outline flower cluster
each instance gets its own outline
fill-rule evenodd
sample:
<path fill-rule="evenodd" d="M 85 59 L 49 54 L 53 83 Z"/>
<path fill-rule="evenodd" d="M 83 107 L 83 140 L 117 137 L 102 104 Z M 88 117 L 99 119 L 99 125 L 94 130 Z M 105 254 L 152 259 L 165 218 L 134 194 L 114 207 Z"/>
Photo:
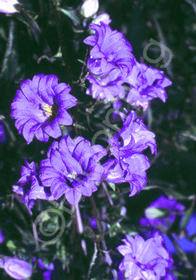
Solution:
<path fill-rule="evenodd" d="M 79 203 L 83 197 L 91 197 L 101 184 L 112 207 L 113 202 L 107 189 L 105 182 L 117 184 L 130 183 L 130 197 L 140 192 L 146 184 L 147 178 L 146 172 L 150 165 L 149 158 L 143 153 L 148 149 L 155 155 L 157 151 L 155 134 L 148 129 L 133 109 L 126 109 L 121 113 L 122 118 L 115 134 L 109 133 L 112 137 L 108 140 L 109 152 L 101 145 L 92 145 L 90 141 L 79 134 L 77 130 L 69 135 L 64 126 L 70 126 L 74 123 L 72 117 L 67 110 L 77 105 L 77 99 L 70 94 L 71 88 L 65 83 L 58 83 L 58 76 L 39 74 L 22 82 L 11 105 L 11 114 L 19 133 L 23 135 L 29 145 L 35 139 L 47 143 L 50 137 L 57 139 L 51 143 L 47 152 L 47 157 L 40 162 L 39 167 L 33 160 L 30 164 L 27 160 L 22 168 L 21 177 L 13 187 L 13 191 L 22 196 L 23 202 L 28 206 L 30 213 L 36 199 L 49 200 L 59 200 L 64 196 L 71 206 L 75 205 L 77 219 L 81 219 L 79 212 Z M 112 30 L 105 22 L 101 21 L 97 24 L 92 23 L 89 27 L 93 33 L 84 40 L 85 44 L 91 46 L 90 55 L 86 62 L 88 71 L 85 76 L 90 85 L 85 93 L 93 97 L 105 101 L 106 105 L 117 108 L 123 99 L 133 107 L 141 106 L 146 109 L 150 100 L 159 97 L 164 103 L 167 97 L 164 89 L 172 83 L 165 77 L 163 72 L 153 68 L 137 62 L 132 52 L 132 47 L 121 32 Z M 159 280 L 163 277 L 171 278 L 168 272 L 172 265 L 172 260 L 164 246 L 162 237 L 157 231 L 153 237 L 145 241 L 138 233 L 134 238 L 127 234 L 123 240 L 124 244 L 117 247 L 118 250 L 124 257 L 119 266 L 119 271 L 124 273 L 126 279 Z M 177 211 L 184 210 L 183 205 L 161 197 L 147 208 L 145 222 L 155 226 L 159 225 L 159 221 L 150 216 L 152 208 L 169 208 L 170 214 L 167 218 L 171 224 L 174 220 Z M 86 0 L 81 8 L 84 18 L 91 18 L 98 10 L 99 2 Z M 40 258 L 39 265 L 44 272 L 45 278 L 50 277 L 54 268 L 53 262 L 50 266 L 45 265 Z M 91 221 L 96 223 L 96 229 L 104 236 L 97 217 Z M 126 208 L 122 207 L 121 216 L 125 216 Z M 107 252 L 107 247 L 103 239 L 102 248 Z M 102 212 L 102 218 L 106 219 L 106 208 Z M 107 258 L 110 265 L 112 261 L 108 253 Z M 106 15 L 106 23 L 111 21 Z M 27 276 L 30 268 L 27 263 Z M 162 225 L 166 225 L 167 221 L 163 220 Z M 4 132 L 0 125 L 0 132 Z M 96 212 L 96 206 L 92 209 Z"/>
<path fill-rule="evenodd" d="M 167 269 L 171 267 L 173 262 L 163 244 L 163 240 L 161 236 L 156 232 L 153 237 L 146 240 L 143 239 L 140 235 L 136 235 L 135 238 L 127 234 L 126 239 L 122 239 L 125 245 L 120 245 L 116 248 L 124 257 L 119 266 L 119 270 L 124 271 L 124 276 L 129 280 L 137 279 L 150 280 L 148 279 L 155 280 L 159 280 L 167 274 Z"/>
<path fill-rule="evenodd" d="M 93 98 L 105 99 L 109 101 L 113 100 L 116 97 L 120 98 L 124 98 L 125 94 L 123 84 L 135 62 L 135 59 L 132 53 L 132 47 L 129 42 L 127 42 L 122 33 L 117 31 L 113 31 L 107 24 L 101 22 L 100 25 L 92 24 L 88 27 L 96 33 L 93 35 L 91 35 L 84 40 L 84 43 L 91 46 L 92 48 L 90 51 L 90 57 L 87 62 L 87 66 L 90 73 L 87 76 L 87 78 L 90 83 L 90 88 L 87 89 L 86 94 L 92 95 Z"/>
<path fill-rule="evenodd" d="M 106 151 L 103 147 L 99 145 L 95 145 L 91 146 L 90 142 L 82 137 L 78 137 L 72 140 L 70 136 L 65 136 L 59 142 L 55 142 L 54 141 L 47 154 L 48 158 L 44 160 L 40 163 L 40 176 L 43 186 L 50 186 L 51 193 L 55 200 L 59 198 L 64 194 L 66 198 L 70 204 L 74 205 L 78 203 L 82 195 L 89 197 L 93 192 L 97 190 L 97 186 L 101 181 L 103 172 L 103 168 L 98 162 L 102 157 L 106 155 Z"/>
<path fill-rule="evenodd" d="M 11 105 L 12 112 L 11 113 L 12 118 L 16 119 L 15 125 L 18 130 L 20 134 L 22 133 L 28 144 L 32 142 L 34 136 L 40 141 L 47 142 L 50 136 L 54 138 L 59 138 L 62 134 L 61 130 L 59 125 L 72 125 L 73 121 L 67 110 L 68 109 L 76 105 L 77 99 L 73 96 L 69 94 L 71 89 L 66 83 L 62 83 L 58 84 L 58 77 L 54 75 L 48 75 L 40 74 L 33 77 L 32 81 L 28 79 L 22 82 L 20 88 L 17 92 L 15 97 Z"/>
<path fill-rule="evenodd" d="M 138 119 L 134 111 L 131 111 L 123 125 L 122 129 L 117 133 L 108 141 L 111 145 L 110 150 L 112 157 L 104 164 L 105 172 L 105 179 L 110 182 L 117 183 L 122 183 L 127 182 L 131 184 L 131 189 L 130 196 L 132 196 L 139 192 L 146 184 L 146 170 L 151 166 L 147 157 L 141 153 L 147 148 L 150 147 L 152 153 L 156 153 L 156 149 L 155 134 L 149 131 L 141 119 Z"/>
<path fill-rule="evenodd" d="M 126 102 L 145 109 L 147 109 L 149 101 L 158 97 L 165 103 L 167 96 L 166 97 L 165 87 L 171 86 L 171 81 L 165 77 L 163 71 L 158 70 L 141 63 L 138 63 L 132 53 L 132 48 L 129 42 L 127 42 L 122 33 L 113 30 L 105 23 L 101 22 L 100 25 L 92 24 L 89 26 L 96 34 L 91 35 L 84 40 L 85 44 L 92 46 L 90 53 L 90 57 L 87 62 L 87 66 L 90 73 L 87 75 L 87 79 L 90 83 L 90 87 L 87 89 L 86 94 L 92 95 L 93 98 L 104 99 L 111 101 L 116 97 L 120 99 L 125 98 L 125 92 L 124 83 L 128 84 L 130 88 L 126 97 Z"/>

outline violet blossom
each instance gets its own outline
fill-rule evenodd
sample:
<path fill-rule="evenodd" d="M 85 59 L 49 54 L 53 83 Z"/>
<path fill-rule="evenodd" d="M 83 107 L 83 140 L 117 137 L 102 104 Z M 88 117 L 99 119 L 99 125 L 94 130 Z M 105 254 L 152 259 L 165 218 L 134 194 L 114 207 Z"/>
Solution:
<path fill-rule="evenodd" d="M 146 127 L 141 119 L 138 119 L 134 111 L 131 111 L 123 125 L 122 129 L 117 133 L 110 139 L 107 141 L 111 144 L 110 151 L 112 156 L 103 164 L 105 171 L 104 176 L 107 181 L 114 183 L 122 183 L 126 182 L 130 183 L 131 188 L 130 197 L 141 191 L 141 189 L 145 186 L 146 182 L 146 171 L 150 166 L 150 164 L 147 156 L 142 154 L 143 151 L 149 147 L 152 153 L 156 153 L 156 147 L 155 134 Z"/>
<path fill-rule="evenodd" d="M 49 265 L 44 264 L 44 263 L 40 257 L 38 260 L 38 265 L 41 270 L 42 270 L 43 280 L 51 280 L 52 278 L 52 272 L 54 269 L 55 268 L 53 263 L 47 264 Z"/>
<path fill-rule="evenodd" d="M 174 198 L 168 198 L 162 195 L 158 198 L 158 199 L 152 202 L 145 210 L 145 218 L 140 219 L 140 224 L 144 226 L 152 226 L 158 228 L 160 228 L 165 231 L 170 227 L 171 227 L 175 220 L 176 216 L 182 214 L 182 210 L 183 212 L 185 208 L 181 203 L 177 202 Z"/>
<path fill-rule="evenodd" d="M 159 98 L 164 102 L 166 102 L 167 97 L 166 93 L 165 88 L 166 87 L 170 86 L 172 83 L 169 79 L 165 77 L 164 72 L 141 63 L 136 62 L 136 63 L 132 68 L 130 74 L 129 74 L 126 82 L 130 85 L 130 89 L 126 98 L 126 102 L 134 104 L 138 107 L 142 107 L 146 110 L 148 106 L 149 101 L 155 98 Z"/>
<path fill-rule="evenodd" d="M 100 182 L 102 180 L 103 168 L 98 162 L 101 158 L 107 154 L 106 150 L 100 145 L 95 145 L 91 146 L 90 141 L 87 140 L 80 136 L 72 140 L 69 135 L 62 138 L 59 143 L 55 141 L 50 148 L 47 155 L 49 157 L 40 163 L 40 178 L 44 186 L 50 187 L 51 193 L 56 200 L 60 198 L 64 194 L 68 202 L 72 205 L 74 205 L 78 203 L 82 195 L 89 197 L 97 190 L 97 186 Z"/>
<path fill-rule="evenodd" d="M 162 237 L 157 231 L 152 238 L 148 238 L 150 239 L 145 240 L 138 234 L 134 237 L 127 234 L 126 239 L 122 239 L 125 245 L 118 245 L 117 250 L 123 255 L 123 259 L 119 266 L 119 270 L 124 272 L 125 278 L 129 280 L 138 279 L 149 280 L 159 280 L 167 274 L 167 270 L 172 266 L 173 261 L 168 252 L 164 246 Z"/>
<path fill-rule="evenodd" d="M 194 254 L 195 250 L 195 243 L 193 239 L 190 237 L 194 237 L 192 236 L 196 235 L 196 226 L 195 228 L 196 220 L 196 213 L 193 213 L 190 218 L 185 228 L 185 230 L 186 234 L 184 236 L 183 231 L 178 237 L 176 234 L 172 234 L 173 239 L 174 239 L 180 248 L 185 252 L 189 254 Z M 171 254 L 176 254 L 177 252 L 173 242 L 172 241 L 166 234 L 162 234 L 166 245 Z M 184 216 L 182 216 L 181 218 L 181 222 L 182 220 Z"/>
<path fill-rule="evenodd" d="M 28 144 L 32 142 L 34 136 L 40 141 L 47 142 L 50 136 L 56 139 L 62 135 L 60 125 L 72 125 L 73 121 L 72 118 L 67 111 L 70 108 L 76 105 L 77 99 L 70 94 L 69 93 L 71 89 L 66 83 L 58 83 L 58 77 L 54 75 L 49 75 L 39 74 L 34 76 L 32 80 L 26 79 L 28 80 L 23 81 L 11 105 L 11 114 L 12 118 L 16 119 L 15 125 L 19 132 L 20 135 L 22 133 Z"/>
<path fill-rule="evenodd" d="M 135 63 L 135 59 L 132 53 L 132 47 L 130 43 L 125 39 L 123 33 L 111 29 L 109 25 L 105 23 L 101 21 L 99 25 L 91 23 L 88 27 L 96 33 L 89 36 L 84 40 L 84 43 L 92 47 L 90 51 L 90 56 L 87 62 L 87 67 L 90 73 L 86 77 L 90 83 L 90 87 L 87 89 L 86 94 L 92 95 L 93 98 L 105 99 L 111 101 L 114 97 L 118 97 L 123 98 L 125 95 L 123 84 Z M 110 91 L 110 94 L 107 93 Z"/>
<path fill-rule="evenodd" d="M 26 166 L 22 166 L 21 174 L 21 178 L 17 181 L 17 184 L 13 186 L 13 191 L 18 194 L 22 196 L 23 200 L 23 202 L 28 206 L 29 210 L 31 214 L 31 210 L 30 210 L 33 206 L 34 205 L 34 201 L 38 199 L 47 200 L 53 200 L 55 199 L 51 196 L 49 188 L 45 188 L 40 184 L 38 176 L 38 173 L 34 162 L 28 163 L 27 161 L 25 162 Z"/>

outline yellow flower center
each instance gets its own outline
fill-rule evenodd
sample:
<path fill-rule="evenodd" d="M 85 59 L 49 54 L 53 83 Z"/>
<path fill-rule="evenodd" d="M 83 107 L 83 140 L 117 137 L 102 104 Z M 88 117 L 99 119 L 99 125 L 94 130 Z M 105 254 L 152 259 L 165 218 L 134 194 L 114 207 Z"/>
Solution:
<path fill-rule="evenodd" d="M 77 175 L 77 174 L 74 170 L 72 174 L 68 174 L 67 177 L 69 178 L 76 179 Z"/>
<path fill-rule="evenodd" d="M 52 110 L 52 106 L 51 106 L 46 103 L 44 103 L 43 105 L 42 103 L 42 108 L 45 113 L 48 117 L 51 117 L 53 114 Z"/>

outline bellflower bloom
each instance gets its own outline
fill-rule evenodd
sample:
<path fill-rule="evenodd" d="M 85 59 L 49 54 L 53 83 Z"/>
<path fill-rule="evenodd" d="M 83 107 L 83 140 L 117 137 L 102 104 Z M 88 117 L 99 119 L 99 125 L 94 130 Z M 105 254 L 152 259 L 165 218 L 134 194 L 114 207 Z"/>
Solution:
<path fill-rule="evenodd" d="M 100 145 L 95 145 L 91 146 L 90 142 L 82 137 L 77 137 L 73 141 L 69 135 L 62 138 L 59 143 L 55 141 L 50 148 L 47 154 L 48 158 L 42 161 L 40 165 L 40 178 L 44 186 L 50 186 L 51 193 L 56 200 L 60 198 L 64 194 L 66 198 L 71 205 L 74 205 L 78 203 L 82 195 L 89 197 L 93 192 L 97 190 L 97 186 L 100 182 L 102 180 L 103 168 L 98 162 L 101 158 L 107 154 L 106 150 Z"/>
<path fill-rule="evenodd" d="M 148 129 L 144 124 L 142 120 L 138 119 L 134 111 L 131 111 L 123 125 L 122 129 L 117 133 L 110 139 L 107 141 L 111 144 L 110 151 L 113 157 L 104 163 L 105 174 L 104 175 L 106 179 L 110 182 L 117 183 L 129 182 L 131 186 L 131 191 L 129 196 L 132 196 L 141 191 L 141 189 L 145 186 L 146 182 L 146 170 L 151 166 L 147 157 L 141 153 L 149 147 L 152 153 L 156 153 L 156 147 L 155 134 L 148 130 Z"/>
<path fill-rule="evenodd" d="M 141 63 L 137 62 L 133 67 L 128 77 L 126 82 L 130 84 L 130 90 L 127 96 L 126 101 L 129 103 L 135 103 L 136 106 L 140 106 L 144 108 L 145 109 L 147 109 L 149 101 L 155 98 L 159 98 L 164 102 L 165 102 L 167 97 L 166 93 L 165 88 L 166 87 L 170 86 L 172 83 L 169 79 L 164 76 L 164 72 Z"/>
<path fill-rule="evenodd" d="M 34 136 L 40 141 L 47 142 L 50 136 L 56 139 L 62 135 L 61 130 L 59 125 L 71 125 L 73 122 L 72 118 L 66 110 L 76 105 L 77 99 L 71 95 L 69 93 L 71 89 L 66 83 L 62 83 L 58 84 L 58 77 L 54 75 L 49 75 L 39 74 L 34 76 L 32 80 L 26 79 L 28 80 L 23 81 L 12 103 L 11 108 L 12 109 L 11 114 L 12 118 L 16 119 L 15 125 L 18 130 L 20 134 L 22 133 L 28 144 L 32 142 Z"/>
<path fill-rule="evenodd" d="M 86 93 L 91 95 L 95 98 L 110 100 L 112 94 L 114 99 L 114 97 L 118 96 L 119 86 L 123 86 L 122 85 L 130 72 L 132 67 L 135 63 L 135 59 L 132 53 L 132 47 L 130 43 L 125 39 L 123 33 L 111 29 L 109 25 L 101 21 L 99 25 L 95 24 L 90 24 L 89 28 L 93 30 L 95 34 L 88 36 L 84 41 L 84 43 L 92 47 L 90 51 L 90 57 L 87 62 L 87 67 L 90 73 L 87 78 L 91 84 L 89 88 Z M 122 87 L 119 93 L 121 99 L 124 97 L 125 93 Z M 113 86 L 110 90 L 111 92 L 109 96 L 106 91 L 108 86 L 110 87 L 112 84 Z M 99 87 L 100 95 L 98 95 L 98 89 L 96 95 L 94 92 L 95 88 Z M 116 83 L 118 88 L 114 89 Z M 96 82 L 96 86 L 92 85 Z"/>
<path fill-rule="evenodd" d="M 16 0 L 0 0 L 0 13 L 5 13 L 9 14 L 18 12 L 15 7 L 16 4 L 18 4 L 20 3 Z"/>
<path fill-rule="evenodd" d="M 21 280 L 31 277 L 32 273 L 32 265 L 26 261 L 15 258 L 9 257 L 4 257 L 1 261 L 1 266 L 5 271 L 8 275 L 14 279 Z"/>
<path fill-rule="evenodd" d="M 126 239 L 122 239 L 124 245 L 117 246 L 117 249 L 124 257 L 119 266 L 119 271 L 124 271 L 124 275 L 126 279 L 131 280 L 135 279 L 152 280 L 158 280 L 162 279 L 162 277 L 166 275 L 167 269 L 171 267 L 173 261 L 169 255 L 163 244 L 163 240 L 161 236 L 156 232 L 152 238 L 145 240 L 138 234 L 134 237 L 127 234 Z"/>
<path fill-rule="evenodd" d="M 185 208 L 181 203 L 177 202 L 174 198 L 172 199 L 166 197 L 162 195 L 159 198 L 151 203 L 148 208 L 145 209 L 145 217 L 147 218 L 143 218 L 140 220 L 140 224 L 144 226 L 149 226 L 149 225 L 154 227 L 161 228 L 166 231 L 174 222 L 177 215 L 180 215 Z"/>
<path fill-rule="evenodd" d="M 98 11 L 99 7 L 99 1 L 97 0 L 85 0 L 81 7 L 81 14 L 86 18 L 88 18 L 92 16 Z"/>
<path fill-rule="evenodd" d="M 18 181 L 17 183 L 18 184 L 13 186 L 13 191 L 22 196 L 23 200 L 23 201 L 28 207 L 30 212 L 31 212 L 30 208 L 34 205 L 34 200 L 40 199 L 45 200 L 54 200 L 54 199 L 50 194 L 49 190 L 40 185 L 38 177 L 38 174 L 34 162 L 28 163 L 26 160 L 26 166 L 22 166 L 21 177 Z"/>

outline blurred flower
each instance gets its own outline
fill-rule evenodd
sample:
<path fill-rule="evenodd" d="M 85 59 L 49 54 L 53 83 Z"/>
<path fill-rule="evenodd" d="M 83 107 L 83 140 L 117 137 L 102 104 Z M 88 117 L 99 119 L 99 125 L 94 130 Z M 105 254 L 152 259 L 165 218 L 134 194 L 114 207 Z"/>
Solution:
<path fill-rule="evenodd" d="M 124 275 L 126 279 L 131 280 L 135 279 L 152 280 L 159 280 L 167 274 L 167 269 L 171 267 L 173 261 L 169 255 L 163 244 L 163 240 L 161 236 L 156 232 L 153 237 L 148 239 L 145 241 L 141 236 L 137 234 L 134 238 L 127 234 L 126 239 L 122 239 L 125 245 L 121 245 L 116 248 L 124 257 L 119 266 L 119 271 L 124 271 Z"/>
<path fill-rule="evenodd" d="M 97 186 L 100 182 L 102 180 L 103 168 L 98 162 L 101 158 L 107 154 L 106 150 L 100 145 L 95 145 L 91 146 L 90 142 L 82 137 L 77 137 L 73 141 L 69 135 L 62 138 L 59 143 L 55 141 L 50 148 L 47 155 L 49 157 L 40 163 L 40 178 L 44 186 L 50 186 L 51 193 L 55 199 L 59 199 L 65 193 L 66 198 L 70 204 L 74 205 L 78 203 L 82 195 L 89 197 L 93 192 L 97 190 Z"/>
<path fill-rule="evenodd" d="M 34 162 L 28 163 L 27 161 L 25 162 L 26 166 L 22 166 L 21 177 L 18 181 L 17 184 L 19 185 L 14 185 L 12 190 L 23 197 L 23 201 L 28 207 L 30 212 L 31 212 L 30 208 L 34 205 L 34 200 L 38 199 L 47 200 L 54 200 L 54 198 L 50 195 L 49 188 L 45 188 L 39 184 L 38 174 Z"/>
<path fill-rule="evenodd" d="M 109 25 L 111 23 L 111 19 L 109 14 L 105 13 L 103 13 L 99 15 L 92 21 L 92 23 L 100 25 L 101 21 L 102 22 Z"/>
<path fill-rule="evenodd" d="M 149 226 L 149 225 L 154 227 L 161 228 L 165 231 L 166 230 L 173 224 L 177 215 L 180 215 L 185 208 L 182 204 L 178 202 L 173 198 L 173 199 L 165 197 L 166 196 L 161 195 L 158 199 L 152 202 L 149 207 L 145 209 L 145 217 L 147 218 L 143 218 L 140 220 L 140 224 L 144 226 Z"/>
<path fill-rule="evenodd" d="M 5 240 L 5 237 L 2 230 L 0 228 L 0 244 L 4 242 L 3 241 Z"/>
<path fill-rule="evenodd" d="M 26 261 L 15 258 L 8 257 L 4 257 L 2 267 L 9 276 L 15 279 L 20 280 L 26 279 L 30 277 L 31 277 L 32 273 L 32 265 Z"/>
<path fill-rule="evenodd" d="M 196 213 L 193 213 L 188 222 L 185 229 L 186 231 L 187 236 L 184 236 L 180 235 L 179 237 L 174 234 L 171 235 L 183 251 L 190 254 L 195 252 L 195 248 L 196 248 L 195 242 L 189 240 L 189 236 L 194 235 L 196 234 Z M 175 247 L 173 243 L 169 237 L 165 234 L 163 234 L 163 237 L 165 241 L 166 246 L 170 252 L 172 254 L 176 254 L 177 252 Z M 180 219 L 183 219 L 183 215 L 182 218 Z"/>
<path fill-rule="evenodd" d="M 0 0 L 0 13 L 8 13 L 6 14 L 14 13 L 18 12 L 15 7 L 16 4 L 18 4 L 20 3 L 16 0 Z"/>
<path fill-rule="evenodd" d="M 90 24 L 89 28 L 95 32 L 95 34 L 88 36 L 84 41 L 85 44 L 92 46 L 90 53 L 90 57 L 87 62 L 87 66 L 90 73 L 87 77 L 90 83 L 90 86 L 86 93 L 87 94 L 92 95 L 93 98 L 105 99 L 109 101 L 113 98 L 117 96 L 121 98 L 125 97 L 125 92 L 122 85 L 130 72 L 132 67 L 135 63 L 135 58 L 132 53 L 132 47 L 130 43 L 125 39 L 123 34 L 117 31 L 113 31 L 109 26 L 109 25 L 101 21 L 99 25 L 95 24 Z"/>
<path fill-rule="evenodd" d="M 88 18 L 92 16 L 98 11 L 99 7 L 99 1 L 97 0 L 85 0 L 81 7 L 81 15 L 86 18 Z"/>
<path fill-rule="evenodd" d="M 113 156 L 106 161 L 103 165 L 105 170 L 104 176 L 109 182 L 118 183 L 129 182 L 131 186 L 131 191 L 129 196 L 132 196 L 139 192 L 145 186 L 146 182 L 146 170 L 151 166 L 147 157 L 141 153 L 150 146 L 150 148 L 152 153 L 156 153 L 156 147 L 155 134 L 148 130 L 148 129 L 144 124 L 142 120 L 138 119 L 134 111 L 131 111 L 123 125 L 122 129 L 117 133 L 112 138 L 107 141 L 111 144 L 110 151 Z"/>
<path fill-rule="evenodd" d="M 28 144 L 32 142 L 34 136 L 39 140 L 45 142 L 49 141 L 49 136 L 56 138 L 60 137 L 62 133 L 59 125 L 71 125 L 73 122 L 72 118 L 66 110 L 76 105 L 77 99 L 71 95 L 69 93 L 71 89 L 66 83 L 62 83 L 58 84 L 58 77 L 54 75 L 50 75 L 38 74 L 33 77 L 32 81 L 28 79 L 22 82 L 20 88 L 17 92 L 15 97 L 11 105 L 11 116 L 16 120 L 15 125 L 18 130 L 20 134 L 22 133 Z"/>
<path fill-rule="evenodd" d="M 164 102 L 165 102 L 167 97 L 166 93 L 165 88 L 166 87 L 170 86 L 172 83 L 169 79 L 164 76 L 164 72 L 141 63 L 137 62 L 133 67 L 126 81 L 126 82 L 130 84 L 130 89 L 128 94 L 126 100 L 129 103 L 134 103 L 137 107 L 141 106 L 142 107 L 146 110 L 148 106 L 149 101 L 155 98 L 159 98 Z"/>
<path fill-rule="evenodd" d="M 43 280 L 51 280 L 52 278 L 52 272 L 54 269 L 54 265 L 53 263 L 47 264 L 49 265 L 44 264 L 41 258 L 39 258 L 38 261 L 39 268 L 43 271 Z"/>
<path fill-rule="evenodd" d="M 177 277 L 172 273 L 170 272 L 169 271 L 163 279 L 164 280 L 177 280 Z"/>
<path fill-rule="evenodd" d="M 0 126 L 0 143 L 2 143 L 6 141 L 6 136 L 4 127 L 1 123 Z"/>

